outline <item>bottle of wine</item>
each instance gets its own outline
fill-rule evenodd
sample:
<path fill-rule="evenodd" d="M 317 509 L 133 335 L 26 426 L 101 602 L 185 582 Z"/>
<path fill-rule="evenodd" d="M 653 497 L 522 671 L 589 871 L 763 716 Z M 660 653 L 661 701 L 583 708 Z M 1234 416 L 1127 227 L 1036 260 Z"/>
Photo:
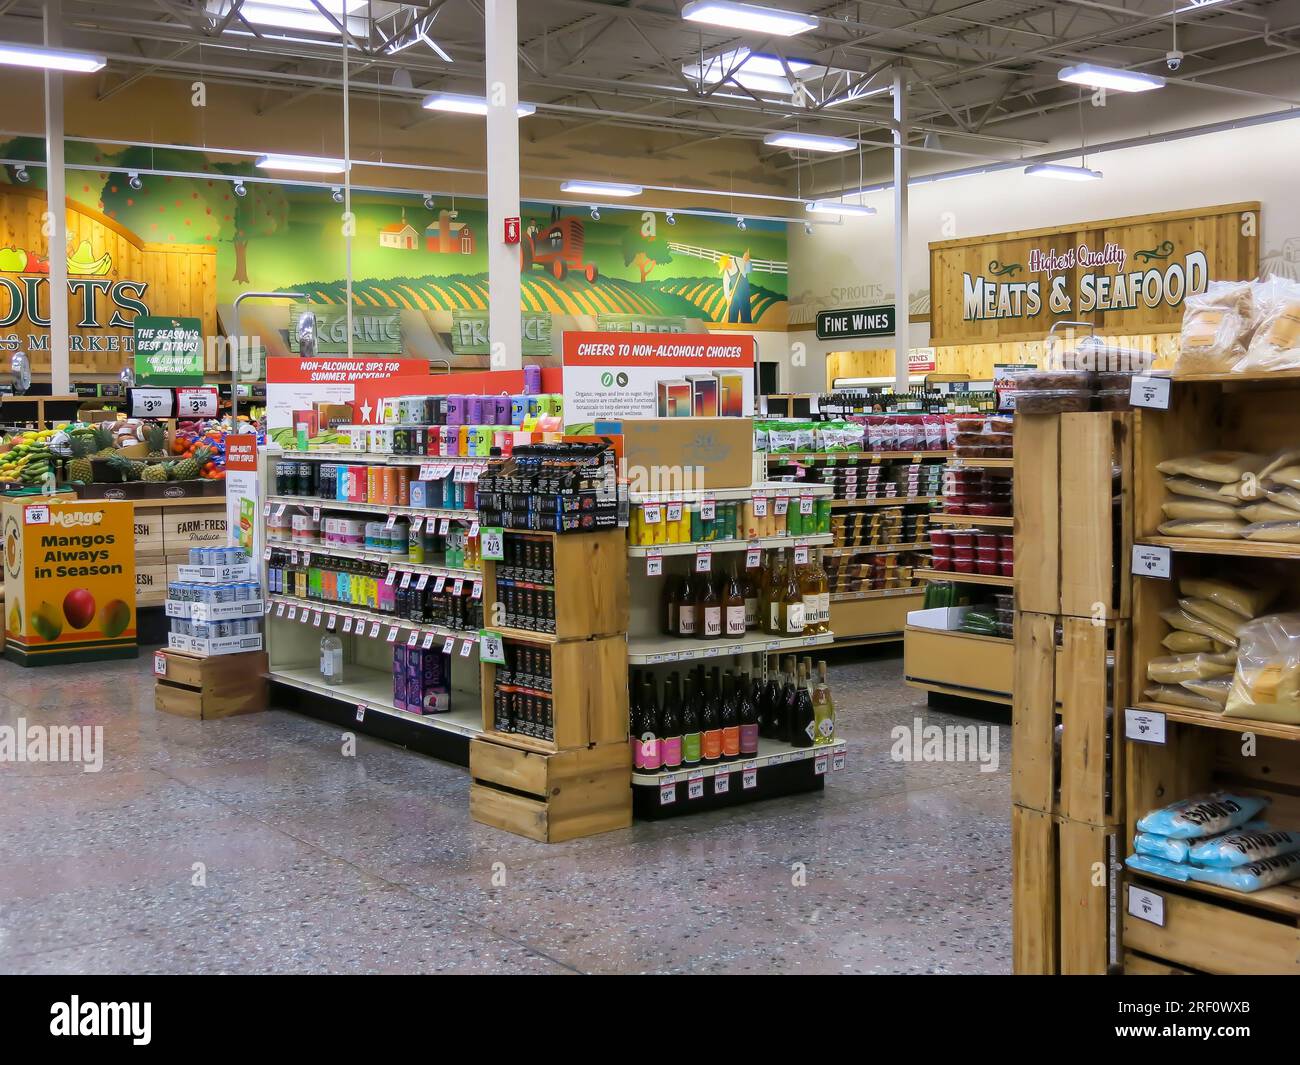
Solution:
<path fill-rule="evenodd" d="M 760 627 L 760 601 L 759 582 L 754 571 L 745 569 L 743 580 L 746 630 L 753 630 Z"/>
<path fill-rule="evenodd" d="M 706 696 L 701 723 L 702 741 L 702 760 L 704 764 L 715 764 L 721 760 L 722 752 L 721 693 L 720 670 L 715 668 L 711 676 L 706 678 L 705 685 Z"/>
<path fill-rule="evenodd" d="M 760 737 L 777 740 L 782 694 L 781 677 L 779 667 L 769 669 L 766 683 L 763 688 L 759 706 Z"/>
<path fill-rule="evenodd" d="M 754 757 L 758 754 L 759 724 L 758 709 L 754 700 L 754 692 L 749 672 L 744 672 L 740 677 L 738 698 L 739 736 L 739 757 L 744 758 Z"/>
<path fill-rule="evenodd" d="M 779 634 L 785 636 L 799 636 L 805 632 L 805 609 L 803 589 L 801 585 L 799 571 L 792 558 L 787 567 L 783 589 L 780 599 L 779 624 Z"/>
<path fill-rule="evenodd" d="M 665 682 L 664 697 L 660 715 L 658 734 L 660 738 L 661 756 L 661 766 L 664 771 L 671 771 L 680 767 L 683 759 L 683 738 L 681 724 L 681 710 L 678 680 L 678 674 L 674 672 Z"/>
<path fill-rule="evenodd" d="M 729 669 L 724 676 L 721 720 L 722 724 L 722 759 L 731 761 L 740 757 L 740 719 L 738 695 L 734 678 L 732 673 Z"/>
<path fill-rule="evenodd" d="M 825 661 L 817 661 L 818 681 L 813 689 L 812 698 L 817 727 L 817 742 L 827 743 L 834 739 L 834 706 L 833 697 L 827 682 L 827 665 Z"/>
<path fill-rule="evenodd" d="M 644 771 L 644 760 L 641 743 L 641 737 L 644 730 L 643 717 L 643 677 L 640 671 L 633 671 L 629 683 L 629 723 L 630 741 L 634 771 Z M 509 658 L 509 648 L 507 652 Z"/>
<path fill-rule="evenodd" d="M 643 772 L 657 772 L 662 766 L 662 753 L 659 740 L 658 728 L 659 714 L 654 682 L 648 676 L 643 683 L 643 711 L 642 715 L 643 729 L 641 737 Z"/>
<path fill-rule="evenodd" d="M 806 748 L 814 745 L 816 734 L 816 722 L 811 690 L 808 661 L 805 659 L 799 663 L 798 681 L 796 687 L 796 698 L 791 719 L 790 736 L 790 743 L 797 748 Z"/>
<path fill-rule="evenodd" d="M 785 584 L 784 575 L 784 551 L 774 552 L 768 576 L 768 610 L 765 621 L 765 630 L 768 634 L 779 635 L 783 633 L 781 622 L 782 598 Z"/>
<path fill-rule="evenodd" d="M 665 575 L 663 579 L 663 587 L 661 595 L 661 614 L 660 618 L 661 630 L 664 635 L 674 636 L 678 635 L 678 580 L 673 576 Z"/>
<path fill-rule="evenodd" d="M 681 727 L 682 731 L 682 764 L 688 768 L 698 765 L 701 759 L 701 745 L 699 693 L 692 674 L 688 673 L 685 679 L 681 703 L 682 709 Z"/>
<path fill-rule="evenodd" d="M 795 657 L 788 657 L 785 661 L 785 678 L 781 696 L 780 719 L 776 739 L 784 743 L 793 744 L 792 729 L 798 697 L 798 683 Z"/>
<path fill-rule="evenodd" d="M 708 640 L 722 639 L 723 631 L 722 617 L 723 613 L 722 601 L 708 574 L 697 576 L 696 622 L 697 638 Z"/>
<path fill-rule="evenodd" d="M 729 638 L 744 637 L 746 630 L 746 604 L 745 593 L 738 574 L 737 564 L 733 561 L 727 580 L 723 599 L 725 636 Z"/>
<path fill-rule="evenodd" d="M 693 637 L 697 634 L 698 620 L 695 599 L 695 591 L 689 571 L 683 578 L 678 587 L 677 604 L 677 635 L 683 637 Z"/>

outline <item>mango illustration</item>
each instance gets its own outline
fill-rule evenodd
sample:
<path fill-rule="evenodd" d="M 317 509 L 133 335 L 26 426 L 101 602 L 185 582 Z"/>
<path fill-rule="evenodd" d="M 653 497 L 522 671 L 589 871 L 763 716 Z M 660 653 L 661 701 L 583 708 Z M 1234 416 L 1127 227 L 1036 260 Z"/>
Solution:
<path fill-rule="evenodd" d="M 8 631 L 16 633 L 23 633 L 22 611 L 19 603 L 15 602 L 10 611 L 8 617 Z"/>
<path fill-rule="evenodd" d="M 38 609 L 33 613 L 31 621 L 32 627 L 36 634 L 43 639 L 51 642 L 57 640 L 61 634 L 63 628 L 60 613 L 56 607 L 47 601 L 42 601 Z"/>
<path fill-rule="evenodd" d="M 93 619 L 95 615 L 96 605 L 93 595 L 86 589 L 80 588 L 69 591 L 63 602 L 63 612 L 69 624 L 75 629 L 84 629 Z"/>
<path fill-rule="evenodd" d="M 112 600 L 105 604 L 100 613 L 100 627 L 106 637 L 113 638 L 118 636 L 126 630 L 131 620 L 131 607 L 122 600 Z"/>

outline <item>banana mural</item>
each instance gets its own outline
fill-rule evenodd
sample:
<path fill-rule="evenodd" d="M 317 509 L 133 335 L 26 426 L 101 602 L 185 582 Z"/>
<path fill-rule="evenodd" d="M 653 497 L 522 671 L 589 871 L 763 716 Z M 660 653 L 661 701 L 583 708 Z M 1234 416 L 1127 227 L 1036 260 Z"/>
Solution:
<path fill-rule="evenodd" d="M 108 274 L 112 267 L 112 255 L 106 252 L 96 258 L 89 240 L 83 240 L 68 256 L 67 271 L 69 275 L 88 276 L 102 276 Z M 49 273 L 48 259 L 21 248 L 0 248 L 0 272 L 33 273 Z"/>

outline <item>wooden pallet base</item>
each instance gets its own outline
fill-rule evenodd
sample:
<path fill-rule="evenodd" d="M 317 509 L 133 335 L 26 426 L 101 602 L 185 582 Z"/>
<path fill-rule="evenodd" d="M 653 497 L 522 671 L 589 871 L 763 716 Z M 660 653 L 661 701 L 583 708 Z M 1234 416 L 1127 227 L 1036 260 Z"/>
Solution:
<path fill-rule="evenodd" d="M 268 710 L 267 656 L 264 651 L 224 656 L 202 657 L 168 649 L 155 653 L 155 708 L 162 712 L 202 720 L 207 720 Z"/>
<path fill-rule="evenodd" d="M 504 740 L 474 738 L 470 745 L 470 814 L 474 821 L 542 842 L 557 842 L 630 827 L 632 822 L 631 749 L 627 743 L 609 744 L 548 754 L 519 748 Z"/>

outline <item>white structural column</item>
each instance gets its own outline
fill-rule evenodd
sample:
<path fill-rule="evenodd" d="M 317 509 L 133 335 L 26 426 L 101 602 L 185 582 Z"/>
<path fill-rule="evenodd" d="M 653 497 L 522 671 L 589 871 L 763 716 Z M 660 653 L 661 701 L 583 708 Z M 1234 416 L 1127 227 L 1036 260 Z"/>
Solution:
<path fill-rule="evenodd" d="M 68 344 L 67 230 L 66 221 L 64 154 L 64 110 L 63 73 L 48 70 L 44 73 L 47 179 L 47 223 L 43 228 L 48 234 L 47 252 L 48 256 L 49 341 L 52 394 L 67 394 L 71 391 Z M 50 0 L 44 10 L 44 40 L 47 47 L 59 47 L 61 43 L 61 0 Z"/>
<path fill-rule="evenodd" d="M 518 33 L 516 0 L 485 0 L 486 81 L 487 112 L 486 127 L 488 210 L 487 250 L 489 282 L 489 338 L 492 369 L 518 369 L 522 366 L 520 246 L 505 243 L 505 219 L 520 216 L 519 120 L 518 115 Z"/>
<path fill-rule="evenodd" d="M 910 344 L 910 325 L 908 279 L 908 209 L 906 101 L 906 70 L 899 66 L 894 68 L 893 81 L 893 115 L 895 126 L 894 165 L 893 170 L 894 204 L 895 336 L 895 362 L 896 390 L 905 391 L 908 386 L 908 355 Z"/>

